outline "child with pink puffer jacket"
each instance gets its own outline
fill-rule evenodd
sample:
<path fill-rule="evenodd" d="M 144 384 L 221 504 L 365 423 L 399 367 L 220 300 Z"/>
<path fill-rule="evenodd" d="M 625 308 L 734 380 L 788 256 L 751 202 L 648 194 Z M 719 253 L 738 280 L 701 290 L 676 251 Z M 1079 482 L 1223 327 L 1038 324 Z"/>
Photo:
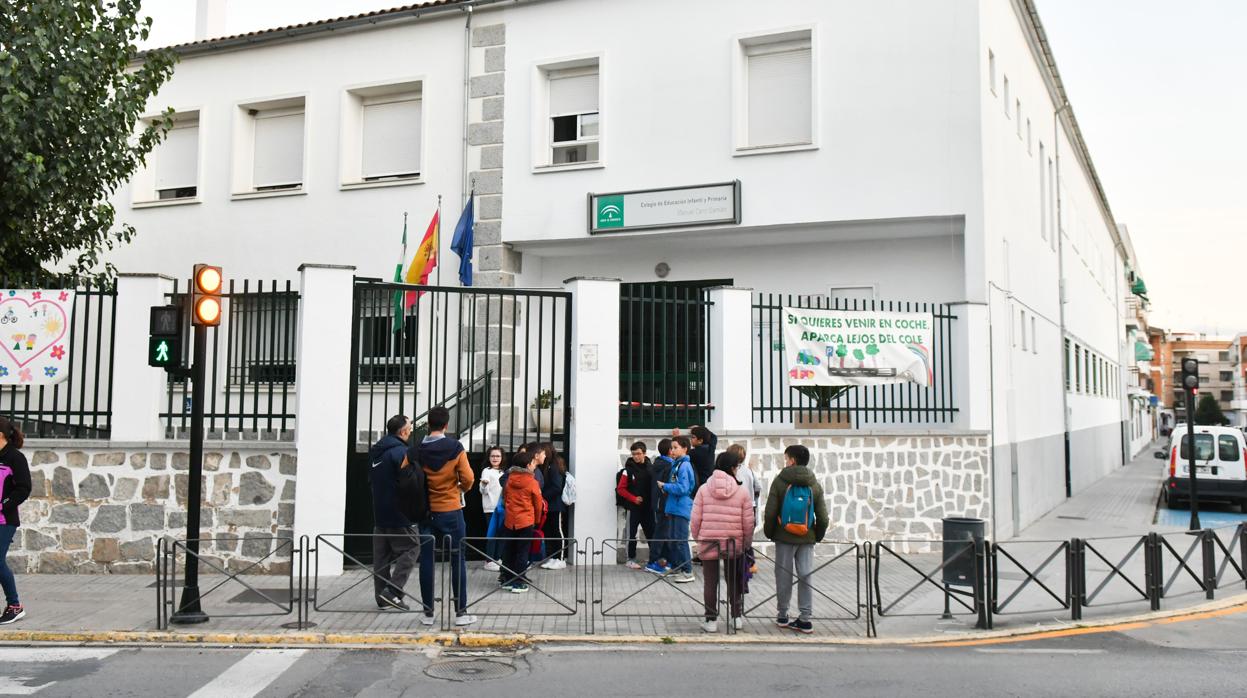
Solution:
<path fill-rule="evenodd" d="M 701 628 L 706 632 L 717 632 L 718 604 L 718 586 L 720 571 L 725 575 L 731 620 L 739 630 L 742 623 L 743 596 L 740 591 L 740 560 L 751 545 L 755 521 L 752 493 L 740 485 L 734 475 L 741 462 L 735 454 L 725 451 L 716 458 L 714 471 L 704 485 L 699 488 L 694 500 L 690 523 L 690 531 L 694 540 L 699 542 L 699 556 L 703 563 L 705 620 Z"/>

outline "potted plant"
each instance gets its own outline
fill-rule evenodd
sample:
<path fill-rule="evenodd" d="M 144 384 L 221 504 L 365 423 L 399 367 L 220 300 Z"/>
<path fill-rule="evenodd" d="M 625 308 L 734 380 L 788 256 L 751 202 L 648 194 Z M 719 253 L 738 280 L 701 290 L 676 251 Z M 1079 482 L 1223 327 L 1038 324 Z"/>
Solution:
<path fill-rule="evenodd" d="M 833 410 L 832 403 L 849 388 L 845 386 L 823 386 L 793 386 L 794 390 L 808 398 L 814 403 L 809 408 L 800 410 L 796 414 L 795 427 L 801 429 L 849 429 L 851 425 L 847 412 L 843 410 Z"/>
<path fill-rule="evenodd" d="M 556 405 L 561 399 L 561 395 L 556 395 L 550 390 L 543 390 L 532 401 L 530 405 L 530 416 L 535 427 L 539 433 L 562 433 L 564 420 L 562 407 Z"/>

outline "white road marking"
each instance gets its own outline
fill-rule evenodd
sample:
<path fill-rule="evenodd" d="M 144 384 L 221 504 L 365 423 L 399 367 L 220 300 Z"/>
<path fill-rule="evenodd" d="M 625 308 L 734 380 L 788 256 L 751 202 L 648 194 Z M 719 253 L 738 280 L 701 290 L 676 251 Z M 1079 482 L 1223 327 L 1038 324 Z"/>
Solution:
<path fill-rule="evenodd" d="M 1030 648 L 1025 649 L 987 648 L 982 648 L 974 650 L 979 653 L 998 654 L 1049 654 L 1072 655 L 1082 655 L 1105 654 L 1107 651 L 1103 649 L 1052 649 Z"/>
<path fill-rule="evenodd" d="M 7 663 L 11 662 L 20 663 L 58 663 L 98 659 L 103 659 L 116 653 L 118 649 L 106 649 L 63 647 L 0 647 L 0 662 Z"/>
<path fill-rule="evenodd" d="M 254 650 L 225 670 L 213 680 L 192 694 L 189 698 L 250 698 L 263 690 L 296 662 L 307 651 L 303 649 L 278 649 L 274 650 Z"/>
<path fill-rule="evenodd" d="M 6 675 L 0 677 L 0 695 L 33 695 L 56 682 L 29 684 L 39 677 L 33 673 L 24 673 L 21 668 L 14 671 L 12 665 L 17 664 L 63 664 L 69 662 L 93 660 L 101 660 L 116 653 L 119 649 L 101 649 L 62 647 L 39 647 L 33 648 L 11 647 L 0 647 L 0 664 L 5 666 Z"/>

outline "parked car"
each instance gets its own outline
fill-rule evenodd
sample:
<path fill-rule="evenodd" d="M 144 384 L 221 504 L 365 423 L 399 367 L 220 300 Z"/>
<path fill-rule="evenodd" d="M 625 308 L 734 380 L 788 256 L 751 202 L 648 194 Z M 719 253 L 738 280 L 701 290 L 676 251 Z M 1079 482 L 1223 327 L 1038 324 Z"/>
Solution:
<path fill-rule="evenodd" d="M 1242 431 L 1234 427 L 1196 426 L 1194 436 L 1195 460 L 1199 501 L 1226 501 L 1238 504 L 1247 513 L 1247 442 Z M 1189 459 L 1190 438 L 1184 424 L 1181 429 L 1175 428 L 1168 451 L 1157 451 L 1155 457 L 1168 459 L 1168 474 L 1164 487 L 1166 503 L 1171 508 L 1188 507 L 1190 498 L 1190 482 Z"/>

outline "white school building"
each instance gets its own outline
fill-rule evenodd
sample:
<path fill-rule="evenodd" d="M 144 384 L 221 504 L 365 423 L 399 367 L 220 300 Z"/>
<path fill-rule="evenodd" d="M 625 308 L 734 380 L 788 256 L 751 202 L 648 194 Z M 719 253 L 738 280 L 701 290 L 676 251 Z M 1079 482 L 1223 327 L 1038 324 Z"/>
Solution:
<path fill-rule="evenodd" d="M 260 383 L 282 380 L 296 513 L 268 528 L 299 534 L 343 530 L 344 442 L 365 441 L 372 422 L 409 388 L 411 412 L 489 386 L 468 438 L 475 447 L 542 428 L 526 415 L 540 390 L 517 398 L 516 385 L 550 390 L 560 408 L 547 432 L 567 455 L 579 482 L 576 534 L 601 540 L 615 535 L 611 478 L 627 445 L 691 423 L 709 423 L 726 443 L 745 442 L 765 481 L 789 442 L 810 444 L 833 511 L 832 537 L 938 535 L 942 516 L 981 516 L 997 538 L 1009 537 L 1143 448 L 1125 387 L 1135 348 L 1128 331 L 1133 252 L 1107 201 L 1031 0 L 880 1 L 631 0 L 442 1 L 180 45 L 176 72 L 150 104 L 150 116 L 175 108 L 177 125 L 140 174 L 113 197 L 120 218 L 138 229 L 134 242 L 110 257 L 122 273 L 185 278 L 194 262 L 220 263 L 228 278 L 301 294 L 296 305 L 252 305 L 258 335 L 291 345 L 236 393 L 265 396 Z M 931 311 L 937 323 L 933 388 L 856 389 L 819 408 L 793 390 L 773 363 L 782 343 L 774 313 L 786 305 Z M 406 212 L 410 255 L 441 201 L 441 286 L 459 286 L 451 233 L 469 189 L 475 194 L 475 289 L 552 289 L 570 296 L 474 296 L 468 304 L 410 319 L 414 355 L 436 344 L 456 363 L 451 381 L 427 380 L 385 339 L 387 303 L 352 302 L 353 277 L 391 280 Z M 140 420 L 154 437 L 177 436 L 174 388 L 150 384 L 165 423 Z M 168 278 L 122 276 L 122 290 L 139 283 L 150 301 L 174 290 Z M 312 364 L 335 372 L 330 387 L 303 385 Z M 469 348 L 470 323 L 497 324 Z M 493 320 L 465 316 L 467 306 L 495 309 Z M 549 340 L 520 342 L 521 325 Z M 314 337 L 308 322 L 333 330 Z"/>

